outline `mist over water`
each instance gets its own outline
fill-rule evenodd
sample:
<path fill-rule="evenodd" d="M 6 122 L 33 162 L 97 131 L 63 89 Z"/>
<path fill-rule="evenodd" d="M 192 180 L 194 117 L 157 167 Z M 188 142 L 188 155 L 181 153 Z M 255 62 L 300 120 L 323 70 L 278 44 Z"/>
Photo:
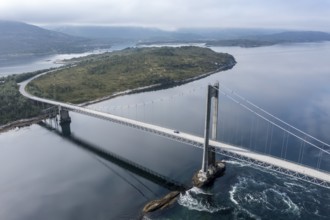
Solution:
<path fill-rule="evenodd" d="M 202 136 L 204 124 L 206 90 L 207 84 L 217 81 L 287 122 L 328 143 L 330 128 L 330 102 L 329 71 L 330 43 L 312 43 L 304 44 L 282 45 L 249 49 L 212 47 L 213 50 L 233 54 L 237 62 L 233 69 L 215 74 L 200 80 L 169 89 L 124 96 L 89 106 L 93 108 L 134 119 Z M 139 217 L 141 209 L 148 201 L 162 196 L 169 191 L 159 186 L 85 150 L 51 131 L 37 125 L 0 134 L 0 219 L 135 219 Z M 152 219 L 324 219 L 330 217 L 330 195 L 329 190 L 278 174 L 254 168 L 245 164 L 227 158 L 227 173 L 217 180 L 212 187 L 202 190 L 194 188 L 181 195 L 176 203 L 169 209 L 147 216 Z M 72 119 L 71 128 L 73 135 L 148 168 L 186 184 L 190 184 L 192 175 L 201 165 L 202 151 L 197 148 L 108 122 L 70 112 Z M 220 99 L 218 139 L 223 141 L 263 152 L 266 151 L 276 155 L 281 153 L 281 149 L 276 149 L 276 143 L 282 144 L 282 134 L 274 129 L 273 143 L 265 146 L 267 135 L 267 125 L 236 106 L 221 94 Z M 313 164 L 318 152 L 306 148 L 304 163 Z M 292 143 L 287 150 L 287 157 L 293 159 L 300 143 Z M 329 172 L 330 168 L 329 162 L 324 159 L 321 164 L 323 169 Z M 251 126 L 257 135 L 251 139 Z"/>

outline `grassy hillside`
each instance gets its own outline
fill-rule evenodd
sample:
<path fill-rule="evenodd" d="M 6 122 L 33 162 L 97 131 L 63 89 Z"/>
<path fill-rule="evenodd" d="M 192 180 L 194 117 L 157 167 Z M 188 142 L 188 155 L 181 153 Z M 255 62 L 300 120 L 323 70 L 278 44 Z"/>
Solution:
<path fill-rule="evenodd" d="M 235 60 L 231 55 L 222 53 L 217 53 L 207 48 L 191 47 L 175 48 L 168 47 L 156 48 L 131 48 L 116 52 L 90 56 L 86 58 L 75 60 L 79 61 L 76 66 L 56 72 L 42 76 L 28 84 L 28 90 L 35 95 L 67 102 L 79 103 L 110 95 L 117 92 L 155 84 L 170 85 L 177 81 L 184 80 L 225 67 L 230 68 L 235 64 Z"/>

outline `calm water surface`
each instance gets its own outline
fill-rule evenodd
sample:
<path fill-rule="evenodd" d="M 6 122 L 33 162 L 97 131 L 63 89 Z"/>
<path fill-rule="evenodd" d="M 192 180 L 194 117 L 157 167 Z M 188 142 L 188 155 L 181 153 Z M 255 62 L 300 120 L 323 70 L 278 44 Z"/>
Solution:
<path fill-rule="evenodd" d="M 148 201 L 163 196 L 168 190 L 152 182 L 118 166 L 110 160 L 103 159 L 85 150 L 79 145 L 56 133 L 38 125 L 28 127 L 0 134 L 0 219 L 135 219 L 141 217 L 140 210 Z M 238 62 L 234 68 L 185 85 L 169 89 L 124 96 L 90 106 L 101 110 L 202 136 L 203 132 L 206 85 L 217 80 L 221 83 L 277 116 L 305 131 L 329 143 L 330 121 L 330 89 L 328 85 L 330 81 L 330 43 L 306 44 L 283 45 L 250 49 L 213 47 L 214 50 L 233 54 Z M 213 186 L 204 190 L 192 189 L 183 194 L 171 208 L 144 218 L 159 219 L 328 219 L 330 215 L 330 191 L 322 188 L 277 174 L 266 172 L 229 159 L 226 174 L 215 182 Z M 202 151 L 193 147 L 108 122 L 72 113 L 72 121 L 71 128 L 73 136 L 88 145 L 101 147 L 164 175 L 186 184 L 190 184 L 193 173 L 201 167 Z M 218 139 L 244 146 L 251 144 L 263 148 L 258 140 L 264 137 L 265 133 L 256 136 L 251 141 L 249 131 L 254 118 L 238 108 L 224 97 L 220 96 L 220 115 Z M 307 150 L 304 162 L 311 165 L 316 156 Z M 323 159 L 322 169 L 329 171 L 329 161 Z M 294 145 L 288 152 L 288 158 L 294 155 Z"/>
<path fill-rule="evenodd" d="M 20 57 L 5 59 L 0 59 L 0 77 L 10 75 L 36 71 L 50 68 L 54 68 L 63 66 L 62 60 L 76 58 L 86 56 L 93 54 L 97 54 L 125 48 L 132 45 L 125 45 L 114 45 L 108 49 L 100 49 L 86 52 L 82 53 L 62 54 L 35 56 Z"/>

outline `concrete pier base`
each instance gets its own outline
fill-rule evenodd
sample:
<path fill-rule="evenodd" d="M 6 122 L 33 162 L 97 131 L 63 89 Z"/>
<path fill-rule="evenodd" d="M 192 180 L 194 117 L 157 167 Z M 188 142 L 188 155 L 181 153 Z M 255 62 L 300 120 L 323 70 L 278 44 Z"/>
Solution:
<path fill-rule="evenodd" d="M 69 112 L 66 110 L 61 109 L 59 110 L 60 120 L 60 125 L 62 129 L 62 134 L 65 136 L 70 136 L 71 134 L 71 130 L 70 126 L 71 122 L 71 117 L 69 116 Z"/>
<path fill-rule="evenodd" d="M 215 179 L 223 175 L 225 171 L 226 167 L 226 165 L 224 161 L 216 161 L 214 165 L 209 166 L 206 172 L 204 172 L 201 170 L 195 173 L 192 179 L 192 182 L 193 186 L 201 188 L 204 187 L 211 185 L 213 183 Z"/>

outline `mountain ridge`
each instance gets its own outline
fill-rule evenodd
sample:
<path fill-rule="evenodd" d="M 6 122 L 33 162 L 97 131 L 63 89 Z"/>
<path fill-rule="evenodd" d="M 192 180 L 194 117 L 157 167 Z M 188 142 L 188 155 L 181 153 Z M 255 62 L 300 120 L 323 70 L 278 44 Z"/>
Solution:
<path fill-rule="evenodd" d="M 296 43 L 320 42 L 326 41 L 330 41 L 330 33 L 318 31 L 283 31 L 283 32 L 261 35 L 247 36 L 243 38 L 233 39 L 229 39 L 213 41 L 208 41 L 207 44 L 209 46 L 233 46 L 248 47 L 252 47 L 269 46 L 277 44 Z"/>
<path fill-rule="evenodd" d="M 71 36 L 63 33 L 47 30 L 37 26 L 21 22 L 0 20 L 0 48 L 1 54 L 0 56 L 4 57 L 28 55 L 38 55 L 60 53 L 79 52 L 88 50 L 91 46 L 92 41 L 89 39 L 81 37 Z"/>
<path fill-rule="evenodd" d="M 76 36 L 102 39 L 106 38 L 114 40 L 123 40 L 121 41 L 129 40 L 141 43 L 148 42 L 146 43 L 159 42 L 187 42 L 192 41 L 196 42 L 231 41 L 235 40 L 244 41 L 271 41 L 275 43 L 282 41 L 291 42 L 303 42 L 329 40 L 329 33 L 318 31 L 300 31 L 280 29 L 248 28 L 184 28 L 173 31 L 168 31 L 155 28 L 139 27 L 131 26 L 133 27 L 101 26 L 74 26 L 49 26 L 49 30 L 54 30 Z"/>
<path fill-rule="evenodd" d="M 133 43 L 143 44 L 166 43 L 189 43 L 193 42 L 200 43 L 205 43 L 209 46 L 235 46 L 248 47 L 267 46 L 282 43 L 313 42 L 330 41 L 330 34 L 326 32 L 316 31 L 292 31 L 277 29 L 269 29 L 227 28 L 191 28 L 181 29 L 174 31 L 167 31 L 155 28 L 135 27 L 95 26 L 55 26 L 51 29 L 47 29 L 33 25 L 21 22 L 0 20 L 0 59 L 4 60 L 21 56 L 28 56 L 67 53 L 77 53 L 95 49 L 108 47 L 115 43 Z"/>

